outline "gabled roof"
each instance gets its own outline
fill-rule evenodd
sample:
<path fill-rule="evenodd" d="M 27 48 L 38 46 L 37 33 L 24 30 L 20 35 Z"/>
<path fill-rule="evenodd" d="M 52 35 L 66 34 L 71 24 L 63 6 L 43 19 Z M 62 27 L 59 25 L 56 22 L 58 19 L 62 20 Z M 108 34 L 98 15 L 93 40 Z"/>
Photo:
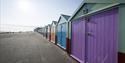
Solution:
<path fill-rule="evenodd" d="M 62 14 L 61 15 L 58 20 L 58 24 L 60 21 L 61 17 L 63 17 L 67 22 L 68 20 L 71 16 Z"/>
<path fill-rule="evenodd" d="M 57 22 L 57 21 L 53 21 L 53 22 L 56 26 Z"/>
<path fill-rule="evenodd" d="M 70 21 L 86 3 L 109 3 L 110 5 L 111 3 L 121 3 L 123 0 L 83 0 L 83 1 L 80 5 L 75 11 L 72 16 L 67 20 Z M 124 0 L 125 1 L 125 0 Z M 125 3 L 125 2 L 124 3 Z"/>
<path fill-rule="evenodd" d="M 85 4 L 85 3 L 89 3 L 88 2 L 87 0 L 83 0 L 81 4 L 79 6 L 75 11 L 71 17 L 70 17 L 68 21 L 70 21 L 78 12 Z"/>
<path fill-rule="evenodd" d="M 57 25 L 57 21 L 52 21 L 51 27 L 52 25 L 53 24 Z"/>
<path fill-rule="evenodd" d="M 48 24 L 49 28 L 51 25 L 52 24 Z"/>
<path fill-rule="evenodd" d="M 65 18 L 67 20 L 71 17 L 68 15 L 61 14 L 61 16 Z"/>

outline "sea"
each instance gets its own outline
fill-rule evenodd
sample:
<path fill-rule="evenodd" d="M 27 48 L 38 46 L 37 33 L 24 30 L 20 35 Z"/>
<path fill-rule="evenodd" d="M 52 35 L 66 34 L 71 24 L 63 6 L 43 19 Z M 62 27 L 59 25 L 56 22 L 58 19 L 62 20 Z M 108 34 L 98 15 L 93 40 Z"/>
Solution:
<path fill-rule="evenodd" d="M 30 26 L 18 25 L 5 24 L 0 24 L 0 32 L 21 32 L 32 31 L 37 27 L 33 26 Z"/>

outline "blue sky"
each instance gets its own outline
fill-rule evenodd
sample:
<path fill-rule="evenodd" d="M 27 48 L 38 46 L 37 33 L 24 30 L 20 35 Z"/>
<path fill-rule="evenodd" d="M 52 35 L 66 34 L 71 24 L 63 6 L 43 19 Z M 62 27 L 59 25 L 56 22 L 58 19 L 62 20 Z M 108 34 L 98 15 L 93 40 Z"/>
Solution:
<path fill-rule="evenodd" d="M 0 5 L 1 3 L 0 7 L 2 8 L 0 8 L 1 12 L 1 21 L 0 23 L 3 24 L 10 24 L 17 25 L 32 26 L 44 26 L 51 23 L 54 19 L 55 20 L 57 21 L 61 13 L 62 14 L 72 15 L 73 13 L 78 7 L 83 0 L 0 0 L 1 1 Z"/>

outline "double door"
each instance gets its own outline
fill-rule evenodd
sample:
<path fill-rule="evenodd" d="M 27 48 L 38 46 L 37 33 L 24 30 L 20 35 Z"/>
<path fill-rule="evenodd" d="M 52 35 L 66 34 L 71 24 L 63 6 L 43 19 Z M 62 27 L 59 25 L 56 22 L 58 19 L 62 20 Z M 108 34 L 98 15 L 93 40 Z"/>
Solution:
<path fill-rule="evenodd" d="M 117 59 L 118 45 L 118 9 L 116 8 L 111 10 L 105 11 L 104 12 L 89 16 L 87 18 L 85 17 L 80 18 L 72 22 L 72 30 L 71 37 L 72 35 L 71 42 L 71 55 L 80 62 L 82 63 L 86 62 L 84 63 L 117 63 Z"/>
<path fill-rule="evenodd" d="M 66 23 L 62 23 L 64 24 L 60 24 L 58 27 L 57 38 L 58 43 L 61 47 L 65 49 L 66 47 Z"/>

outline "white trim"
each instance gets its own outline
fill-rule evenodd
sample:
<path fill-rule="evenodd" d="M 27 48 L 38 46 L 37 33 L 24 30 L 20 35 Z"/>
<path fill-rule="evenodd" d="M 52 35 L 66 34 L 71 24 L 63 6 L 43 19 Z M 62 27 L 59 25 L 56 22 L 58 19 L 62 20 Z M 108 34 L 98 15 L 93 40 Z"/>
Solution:
<path fill-rule="evenodd" d="M 75 56 L 71 54 L 70 56 L 72 57 L 81 63 L 85 63 L 85 62 L 79 59 Z"/>
<path fill-rule="evenodd" d="M 59 44 L 56 44 L 59 46 L 65 50 L 67 49 L 65 48 Z"/>
<path fill-rule="evenodd" d="M 51 41 L 51 42 L 55 44 L 55 41 Z"/>

